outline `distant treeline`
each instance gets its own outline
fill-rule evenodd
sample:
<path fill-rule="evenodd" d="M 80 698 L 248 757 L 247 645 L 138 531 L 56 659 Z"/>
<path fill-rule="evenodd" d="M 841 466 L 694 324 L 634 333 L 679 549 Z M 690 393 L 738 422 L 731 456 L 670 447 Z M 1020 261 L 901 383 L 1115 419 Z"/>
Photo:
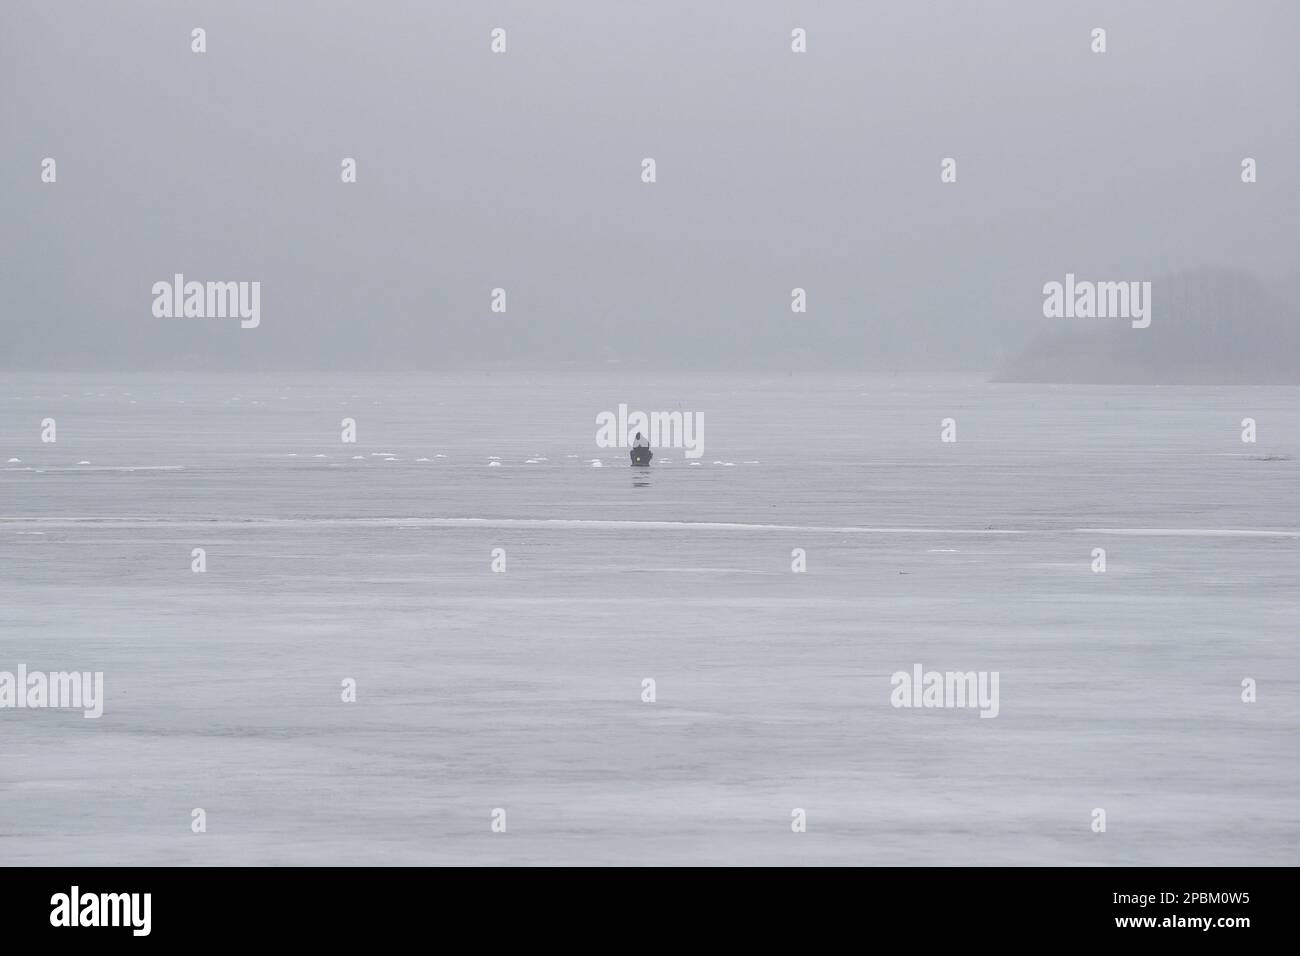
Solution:
<path fill-rule="evenodd" d="M 1200 268 L 1155 279 L 1152 291 L 1152 322 L 1149 328 L 1136 329 L 1125 319 L 1041 319 L 1048 328 L 994 375 L 993 381 L 1119 384 L 1300 384 L 1300 312 L 1292 292 L 1245 272 Z"/>

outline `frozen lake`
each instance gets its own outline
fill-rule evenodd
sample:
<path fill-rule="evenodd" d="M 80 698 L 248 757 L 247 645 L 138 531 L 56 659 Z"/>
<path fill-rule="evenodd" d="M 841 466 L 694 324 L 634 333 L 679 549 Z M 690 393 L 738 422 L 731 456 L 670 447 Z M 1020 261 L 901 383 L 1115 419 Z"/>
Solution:
<path fill-rule="evenodd" d="M 105 714 L 0 708 L 0 864 L 1300 864 L 1300 389 L 1055 387 L 800 377 L 501 375 L 216 377 L 6 375 L 0 379 L 0 670 L 104 671 Z M 618 407 L 704 414 L 701 463 L 660 448 L 649 471 L 628 468 L 626 450 L 595 447 L 595 415 Z M 990 720 L 969 709 L 894 709 L 889 676 L 914 668 L 1000 673 L 1000 713 Z M 342 418 L 357 420 L 357 443 L 340 441 Z M 791 809 L 807 811 L 807 833 L 791 833 Z M 940 442 L 941 419 L 955 418 L 957 442 Z M 207 573 L 191 572 L 191 549 L 205 548 Z M 190 832 L 194 807 L 207 811 L 207 833 Z M 1242 679 L 1258 681 L 1258 702 L 1242 702 Z M 44 418 L 56 419 L 57 442 L 40 442 Z M 357 702 L 339 700 L 344 678 L 357 681 Z M 1257 421 L 1257 443 L 1240 440 L 1245 417 Z M 496 807 L 507 810 L 507 833 L 489 828 Z M 1106 833 L 1091 831 L 1093 808 L 1106 809 Z M 493 548 L 506 550 L 506 573 L 491 571 Z M 791 572 L 794 548 L 806 551 L 807 573 Z M 1093 548 L 1106 549 L 1106 573 L 1093 573 Z M 656 701 L 642 702 L 642 679 L 655 680 Z"/>

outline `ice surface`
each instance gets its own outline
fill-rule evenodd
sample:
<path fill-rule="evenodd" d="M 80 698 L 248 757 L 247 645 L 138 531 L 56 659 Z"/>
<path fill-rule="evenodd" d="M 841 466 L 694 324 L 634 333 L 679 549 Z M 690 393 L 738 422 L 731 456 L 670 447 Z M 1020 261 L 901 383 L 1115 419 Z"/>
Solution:
<path fill-rule="evenodd" d="M 1296 660 L 1300 606 L 1300 391 L 1280 388 L 1111 388 L 913 384 L 769 378 L 513 380 L 493 377 L 320 380 L 147 379 L 8 377 L 0 407 L 0 453 L 33 467 L 0 471 L 0 669 L 103 670 L 107 703 L 98 721 L 56 710 L 0 710 L 0 864 L 387 863 L 1297 864 L 1300 860 L 1300 663 Z M 701 412 L 708 418 L 707 461 L 763 461 L 762 467 L 644 470 L 619 459 L 596 471 L 595 414 L 618 405 Z M 891 708 L 889 675 L 918 663 L 932 669 L 1000 671 L 1000 714 Z M 312 454 L 415 457 L 434 445 L 451 453 L 438 469 L 321 467 Z M 341 446 L 334 409 L 341 399 L 360 408 L 357 446 Z M 549 468 L 482 468 L 487 449 L 512 462 L 549 455 Z M 42 445 L 35 422 L 57 417 L 60 441 Z M 1256 418 L 1260 443 L 1243 447 L 1238 422 Z M 941 418 L 957 418 L 959 442 L 939 442 Z M 489 831 L 491 808 L 508 809 L 508 833 Z M 190 833 L 191 808 L 207 810 L 209 833 Z M 358 703 L 340 703 L 342 678 L 357 679 Z M 793 807 L 808 811 L 808 833 L 789 832 Z M 1106 808 L 1108 832 L 1090 832 L 1092 808 Z M 1258 680 L 1258 703 L 1241 703 L 1244 677 Z M 191 573 L 191 549 L 206 549 L 207 573 Z M 805 549 L 808 573 L 791 573 L 792 549 Z M 1107 573 L 1090 571 L 1096 547 L 1107 549 Z M 656 680 L 657 702 L 640 702 L 645 677 Z M 508 552 L 507 573 L 491 572 L 496 547 Z"/>

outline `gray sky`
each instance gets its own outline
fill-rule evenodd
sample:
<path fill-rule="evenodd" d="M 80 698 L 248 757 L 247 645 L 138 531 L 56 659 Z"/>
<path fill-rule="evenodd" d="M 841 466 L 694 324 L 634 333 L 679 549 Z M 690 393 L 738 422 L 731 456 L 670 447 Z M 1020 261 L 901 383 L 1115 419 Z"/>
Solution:
<path fill-rule="evenodd" d="M 1146 280 L 1203 265 L 1247 270 L 1275 283 L 1298 279 L 1300 115 L 1300 4 L 1290 0 L 838 2 L 674 2 L 163 2 L 7 0 L 0 6 L 0 364 L 12 368 L 336 367 L 437 366 L 507 360 L 539 368 L 614 360 L 666 366 L 845 364 L 884 370 L 990 369 L 1044 329 L 1041 285 L 1072 271 L 1085 278 Z M 151 285 L 177 272 L 190 279 L 261 281 L 261 327 L 242 331 L 237 321 L 153 318 Z M 958 183 L 939 183 L 940 159 L 957 158 Z M 358 159 L 359 183 L 340 183 L 341 158 Z M 792 287 L 808 289 L 809 313 L 790 313 Z M 1259 161 L 1259 183 L 1240 183 L 1242 157 Z M 508 313 L 488 310 L 492 287 L 508 289 Z M 791 28 L 808 30 L 808 53 L 790 53 Z M 190 53 L 190 29 L 207 29 L 208 53 Z M 509 52 L 491 54 L 489 32 L 507 29 Z M 1106 27 L 1109 52 L 1091 53 L 1089 32 Z M 40 182 L 40 161 L 57 159 L 58 183 Z M 640 182 L 640 161 L 656 158 L 658 183 Z"/>

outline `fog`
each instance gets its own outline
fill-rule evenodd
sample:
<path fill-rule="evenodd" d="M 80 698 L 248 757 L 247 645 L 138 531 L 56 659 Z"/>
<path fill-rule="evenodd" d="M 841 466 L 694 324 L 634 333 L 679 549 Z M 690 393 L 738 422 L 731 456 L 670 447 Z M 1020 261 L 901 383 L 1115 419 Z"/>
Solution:
<path fill-rule="evenodd" d="M 0 9 L 0 365 L 13 369 L 367 369 L 507 365 L 535 368 L 855 367 L 899 374 L 959 370 L 996 375 L 1042 335 L 1088 334 L 1110 320 L 1044 318 L 1042 285 L 1066 276 L 1155 283 L 1152 335 L 1180 320 L 1172 305 L 1162 311 L 1161 276 L 1240 274 L 1270 290 L 1251 300 L 1294 302 L 1300 197 L 1297 181 L 1300 6 L 1292 2 L 832 2 L 516 2 L 128 3 L 8 1 Z M 261 323 L 252 330 L 231 319 L 155 318 L 151 285 L 179 273 L 192 280 L 261 282 Z M 1242 313 L 1199 325 L 1196 339 L 1211 358 L 1256 318 Z M 940 160 L 957 160 L 957 182 L 940 182 Z M 1258 161 L 1258 182 L 1242 183 L 1242 158 Z M 191 53 L 192 28 L 206 29 L 207 53 Z M 806 289 L 807 313 L 791 312 L 791 289 Z M 807 53 L 791 52 L 793 28 L 807 30 Z M 490 32 L 505 29 L 508 52 L 493 54 Z M 342 159 L 356 159 L 357 182 L 341 182 Z M 1092 28 L 1106 29 L 1107 52 L 1092 52 Z M 506 289 L 506 312 L 491 311 L 492 289 Z M 44 158 L 57 160 L 57 182 L 42 182 Z M 656 160 L 656 182 L 642 182 L 643 158 Z M 1286 359 L 1268 380 L 1300 375 Z"/>

